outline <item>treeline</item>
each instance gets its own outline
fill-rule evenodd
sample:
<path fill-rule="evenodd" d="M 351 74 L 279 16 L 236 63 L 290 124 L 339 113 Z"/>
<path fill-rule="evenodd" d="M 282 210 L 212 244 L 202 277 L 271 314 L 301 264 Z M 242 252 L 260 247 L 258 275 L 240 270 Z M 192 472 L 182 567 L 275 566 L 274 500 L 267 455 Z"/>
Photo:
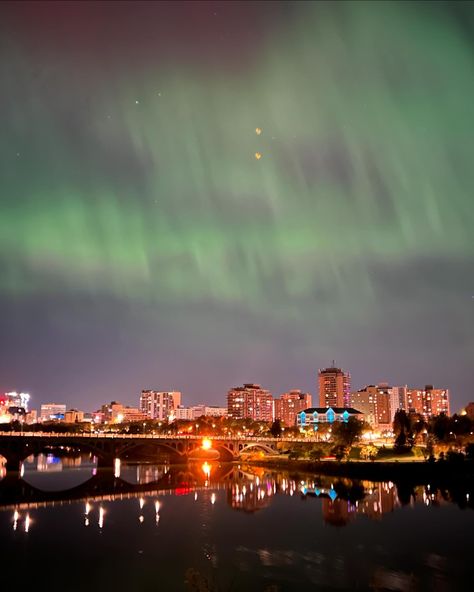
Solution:
<path fill-rule="evenodd" d="M 429 455 L 433 453 L 436 446 L 447 448 L 459 452 L 473 442 L 474 428 L 474 422 L 466 415 L 457 415 L 449 416 L 441 414 L 426 420 L 419 414 L 408 414 L 402 410 L 398 410 L 394 416 L 393 429 L 395 437 L 395 448 L 401 449 L 406 448 L 411 448 L 419 441 L 426 445 Z"/>

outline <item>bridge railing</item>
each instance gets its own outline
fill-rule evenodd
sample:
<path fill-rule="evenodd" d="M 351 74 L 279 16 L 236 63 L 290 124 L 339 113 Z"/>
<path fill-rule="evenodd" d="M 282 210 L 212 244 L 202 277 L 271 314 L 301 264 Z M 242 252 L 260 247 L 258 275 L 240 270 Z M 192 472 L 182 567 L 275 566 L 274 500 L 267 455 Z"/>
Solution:
<path fill-rule="evenodd" d="M 143 439 L 160 440 L 202 440 L 206 437 L 212 441 L 226 441 L 265 442 L 273 443 L 280 442 L 291 442 L 300 443 L 321 442 L 316 438 L 311 437 L 301 438 L 279 437 L 280 438 L 252 436 L 218 436 L 174 435 L 152 434 L 128 434 L 106 433 L 87 433 L 51 432 L 23 432 L 0 432 L 0 437 L 45 438 L 52 438 L 75 439 L 79 438 L 92 439 L 100 439 L 104 438 L 111 439 L 132 439 L 139 440 Z"/>

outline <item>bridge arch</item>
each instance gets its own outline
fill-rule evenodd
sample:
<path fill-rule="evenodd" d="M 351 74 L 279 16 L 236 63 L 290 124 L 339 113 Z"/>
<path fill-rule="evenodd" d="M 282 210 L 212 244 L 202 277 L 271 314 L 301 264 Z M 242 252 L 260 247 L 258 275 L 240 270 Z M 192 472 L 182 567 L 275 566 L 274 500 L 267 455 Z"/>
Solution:
<path fill-rule="evenodd" d="M 160 450 L 168 452 L 173 460 L 178 460 L 182 459 L 184 455 L 183 450 L 184 445 L 181 443 L 157 441 L 149 440 L 151 441 L 133 441 L 124 443 L 116 449 L 116 457 L 126 461 L 126 455 L 134 450 L 141 448 L 145 446 L 149 449 L 153 449 L 157 452 Z"/>
<path fill-rule="evenodd" d="M 271 446 L 264 443 L 256 442 L 245 444 L 239 444 L 239 450 L 240 454 L 247 452 L 253 449 L 257 449 L 262 450 L 268 454 L 273 455 L 277 453 L 276 449 Z"/>

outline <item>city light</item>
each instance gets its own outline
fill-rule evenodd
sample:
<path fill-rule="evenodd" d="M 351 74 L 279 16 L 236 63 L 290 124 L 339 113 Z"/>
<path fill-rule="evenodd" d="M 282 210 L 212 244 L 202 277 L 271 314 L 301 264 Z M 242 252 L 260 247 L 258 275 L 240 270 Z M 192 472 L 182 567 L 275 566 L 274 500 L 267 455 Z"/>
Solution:
<path fill-rule="evenodd" d="M 204 462 L 201 468 L 206 477 L 206 479 L 209 479 L 211 472 L 211 466 L 209 463 L 205 462 Z"/>
<path fill-rule="evenodd" d="M 115 458 L 117 459 L 114 459 L 114 476 L 115 478 L 119 478 L 121 473 L 121 462 L 119 458 Z"/>
<path fill-rule="evenodd" d="M 98 525 L 100 529 L 102 529 L 104 524 L 104 517 L 105 511 L 103 507 L 101 505 L 99 509 L 99 514 Z"/>
<path fill-rule="evenodd" d="M 208 450 L 212 448 L 212 442 L 210 439 L 206 438 L 204 438 L 202 442 L 202 449 L 204 450 Z"/>

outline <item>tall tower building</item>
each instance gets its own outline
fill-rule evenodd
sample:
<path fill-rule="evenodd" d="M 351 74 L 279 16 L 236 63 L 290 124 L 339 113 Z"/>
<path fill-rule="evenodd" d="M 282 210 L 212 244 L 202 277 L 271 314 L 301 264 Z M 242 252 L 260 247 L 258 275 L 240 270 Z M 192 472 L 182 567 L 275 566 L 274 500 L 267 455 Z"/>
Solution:
<path fill-rule="evenodd" d="M 350 374 L 345 372 L 341 369 L 334 366 L 324 369 L 320 369 L 318 373 L 319 399 L 319 406 L 327 408 L 332 407 L 349 407 L 351 403 Z"/>
<path fill-rule="evenodd" d="M 174 416 L 174 411 L 181 403 L 181 392 L 177 391 L 166 391 L 142 390 L 140 398 L 140 409 L 149 419 L 166 420 Z"/>
<path fill-rule="evenodd" d="M 269 422 L 273 420 L 273 398 L 270 392 L 264 389 L 258 384 L 247 383 L 240 387 L 236 387 L 228 391 L 227 399 L 228 407 L 228 417 L 237 419 L 249 418 L 256 421 L 265 421 Z"/>

